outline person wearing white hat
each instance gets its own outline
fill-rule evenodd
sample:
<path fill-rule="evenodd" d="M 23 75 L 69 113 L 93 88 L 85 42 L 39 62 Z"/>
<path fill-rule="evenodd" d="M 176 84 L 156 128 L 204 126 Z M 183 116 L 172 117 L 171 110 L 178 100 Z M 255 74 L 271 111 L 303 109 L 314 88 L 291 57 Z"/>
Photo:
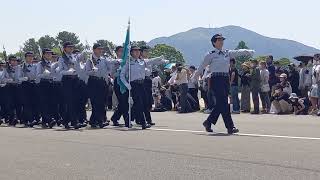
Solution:
<path fill-rule="evenodd" d="M 296 115 L 307 115 L 308 113 L 310 101 L 309 102 L 308 98 L 299 98 L 296 93 L 292 93 L 289 98 L 291 104 L 293 108 L 295 116 Z"/>
<path fill-rule="evenodd" d="M 292 93 L 292 89 L 291 85 L 288 80 L 287 78 L 287 74 L 283 73 L 279 76 L 280 80 L 280 84 L 282 87 L 284 92 L 289 93 L 287 94 L 291 94 Z"/>

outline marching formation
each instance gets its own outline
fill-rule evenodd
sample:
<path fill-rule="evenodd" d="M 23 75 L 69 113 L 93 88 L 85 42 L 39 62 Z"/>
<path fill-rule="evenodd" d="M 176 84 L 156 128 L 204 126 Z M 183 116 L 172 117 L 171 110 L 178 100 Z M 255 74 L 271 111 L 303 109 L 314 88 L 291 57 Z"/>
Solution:
<path fill-rule="evenodd" d="M 116 49 L 117 59 L 112 59 L 104 57 L 103 47 L 97 43 L 93 45 L 92 53 L 89 57 L 82 53 L 76 50 L 71 42 L 65 42 L 63 45 L 62 56 L 58 57 L 52 50 L 46 48 L 42 49 L 42 57 L 40 62 L 35 60 L 33 52 L 26 52 L 24 62 L 22 62 L 14 56 L 9 56 L 6 61 L 0 62 L 0 124 L 5 123 L 12 127 L 19 123 L 27 127 L 32 127 L 36 125 L 40 125 L 44 128 L 51 128 L 62 125 L 67 129 L 73 128 L 78 129 L 87 126 L 87 123 L 93 128 L 102 128 L 109 125 L 106 115 L 106 106 L 109 100 L 108 89 L 112 82 L 114 84 L 113 88 L 118 100 L 118 105 L 111 119 L 114 126 L 119 126 L 118 122 L 122 115 L 124 119 L 126 128 L 131 126 L 128 113 L 129 107 L 129 103 L 132 110 L 131 120 L 136 120 L 136 123 L 141 125 L 143 130 L 154 125 L 151 118 L 150 112 L 152 105 L 152 94 L 150 80 L 151 70 L 152 66 L 166 63 L 168 62 L 161 57 L 149 59 L 148 47 L 132 47 L 130 51 L 131 58 L 124 66 L 124 68 L 120 68 L 120 65 L 124 48 L 119 45 Z M 87 122 L 87 117 L 86 106 L 89 99 L 92 107 L 92 114 Z M 121 90 L 119 81 L 124 84 L 127 90 Z M 132 98 L 128 98 L 128 89 L 132 94 Z M 131 78 L 127 79 L 130 71 Z"/>

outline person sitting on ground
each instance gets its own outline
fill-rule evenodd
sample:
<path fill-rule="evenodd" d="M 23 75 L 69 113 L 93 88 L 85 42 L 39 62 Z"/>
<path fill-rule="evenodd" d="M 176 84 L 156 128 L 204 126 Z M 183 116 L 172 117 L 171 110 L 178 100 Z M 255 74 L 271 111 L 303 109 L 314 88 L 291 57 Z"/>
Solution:
<path fill-rule="evenodd" d="M 274 113 L 279 114 L 288 114 L 292 113 L 292 107 L 290 103 L 289 102 L 289 94 L 283 90 L 282 86 L 279 84 L 275 86 L 275 90 L 271 98 L 271 100 L 273 108 L 272 108 Z"/>
<path fill-rule="evenodd" d="M 290 97 L 289 98 L 291 102 L 289 103 L 292 105 L 294 112 L 295 115 L 308 115 L 309 108 L 310 106 L 310 102 L 308 98 L 299 98 L 296 93 L 292 93 Z"/>
<path fill-rule="evenodd" d="M 163 88 L 160 91 L 161 99 L 160 97 L 160 102 L 158 107 L 154 108 L 154 112 L 160 112 L 171 111 L 172 109 L 172 102 L 171 100 L 166 94 L 167 89 Z"/>
<path fill-rule="evenodd" d="M 292 88 L 290 83 L 287 78 L 287 74 L 283 73 L 282 73 L 279 78 L 280 78 L 280 84 L 282 87 L 283 91 L 289 94 L 289 96 L 292 92 Z"/>

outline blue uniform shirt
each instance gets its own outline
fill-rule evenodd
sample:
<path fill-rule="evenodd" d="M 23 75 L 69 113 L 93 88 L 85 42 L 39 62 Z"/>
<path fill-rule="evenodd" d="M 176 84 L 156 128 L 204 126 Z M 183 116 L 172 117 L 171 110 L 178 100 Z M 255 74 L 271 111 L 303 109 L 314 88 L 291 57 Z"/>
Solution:
<path fill-rule="evenodd" d="M 215 48 L 214 50 L 205 56 L 204 60 L 199 67 L 196 73 L 195 72 L 195 77 L 196 77 L 201 74 L 206 67 L 209 66 L 209 69 L 211 73 L 229 73 L 230 64 L 230 60 L 231 58 L 235 58 L 241 56 L 252 56 L 255 51 L 253 50 L 242 49 L 238 50 L 219 50 Z"/>

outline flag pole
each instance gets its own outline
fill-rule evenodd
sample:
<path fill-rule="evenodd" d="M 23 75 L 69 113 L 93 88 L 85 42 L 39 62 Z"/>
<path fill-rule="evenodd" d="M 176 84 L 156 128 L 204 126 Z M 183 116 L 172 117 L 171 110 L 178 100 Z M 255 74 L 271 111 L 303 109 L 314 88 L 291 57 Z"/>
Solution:
<path fill-rule="evenodd" d="M 132 113 L 131 110 L 132 105 L 131 102 L 132 104 L 131 99 L 131 90 L 128 90 L 128 99 L 129 103 L 128 118 L 129 118 L 128 121 L 128 125 L 130 129 L 132 127 L 131 120 Z M 129 43 L 128 47 L 130 47 L 130 48 L 128 48 L 127 59 L 129 64 L 128 65 L 128 81 L 130 85 L 131 79 L 131 73 L 130 58 L 130 52 L 131 47 L 130 43 L 130 37 L 129 39 Z M 129 17 L 128 26 L 130 32 L 130 19 Z"/>

